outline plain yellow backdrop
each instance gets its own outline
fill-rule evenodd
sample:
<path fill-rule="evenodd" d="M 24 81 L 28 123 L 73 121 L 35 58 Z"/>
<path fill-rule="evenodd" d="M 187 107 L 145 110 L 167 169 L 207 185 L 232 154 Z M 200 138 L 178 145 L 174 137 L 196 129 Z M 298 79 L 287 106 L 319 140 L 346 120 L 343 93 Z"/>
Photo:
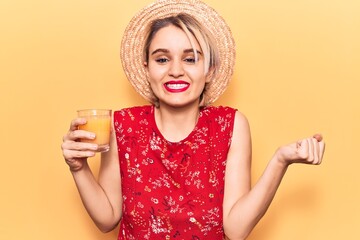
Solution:
<path fill-rule="evenodd" d="M 324 135 L 327 145 L 323 164 L 319 166 L 296 165 L 291 166 L 269 210 L 250 236 L 250 240 L 285 240 L 360 239 L 359 139 L 360 133 L 360 2 L 356 0 L 305 0 L 299 1 L 277 0 L 231 1 L 207 0 L 205 1 L 220 12 L 231 27 L 237 46 L 237 62 L 234 76 L 226 93 L 215 104 L 236 107 L 247 116 L 251 124 L 253 143 L 253 182 L 257 180 L 277 147 L 318 132 Z M 82 239 L 95 240 L 116 239 L 117 230 L 105 235 L 96 229 L 83 207 L 70 173 L 62 157 L 60 146 L 71 119 L 75 117 L 77 108 L 109 108 L 114 109 L 147 103 L 140 98 L 127 81 L 122 70 L 119 55 L 121 37 L 127 23 L 138 10 L 148 4 L 152 0 L 121 1 L 117 0 L 0 0 L 0 98 L 1 110 L 0 139 L 1 159 L 0 190 L 0 239 L 9 240 L 27 239 L 76 240 Z M 99 157 L 89 160 L 96 173 L 98 167 Z"/>

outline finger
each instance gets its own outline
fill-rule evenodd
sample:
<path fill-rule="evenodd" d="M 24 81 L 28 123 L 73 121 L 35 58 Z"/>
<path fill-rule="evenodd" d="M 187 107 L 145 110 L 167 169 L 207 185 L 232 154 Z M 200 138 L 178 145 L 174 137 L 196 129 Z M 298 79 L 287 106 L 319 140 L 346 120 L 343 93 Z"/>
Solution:
<path fill-rule="evenodd" d="M 319 145 L 319 143 L 317 139 L 315 138 L 311 138 L 310 141 L 311 139 L 314 148 L 313 151 L 314 157 L 313 164 L 314 164 L 318 165 L 320 160 Z"/>
<path fill-rule="evenodd" d="M 325 145 L 324 141 L 320 141 L 322 142 L 319 142 L 319 149 L 320 159 L 319 157 L 320 161 L 319 159 L 319 164 L 321 164 L 325 150 Z"/>
<path fill-rule="evenodd" d="M 315 157 L 314 150 L 314 145 L 312 139 L 313 138 L 307 138 L 306 141 L 307 141 L 309 146 L 308 151 L 308 158 L 306 159 L 308 163 L 309 163 L 313 164 L 314 162 Z"/>
<path fill-rule="evenodd" d="M 62 146 L 63 151 L 66 150 L 71 150 L 84 151 L 88 150 L 92 151 L 96 151 L 98 149 L 98 145 L 97 144 L 89 143 L 79 142 L 71 141 L 67 141 L 63 143 Z"/>
<path fill-rule="evenodd" d="M 87 120 L 84 118 L 77 118 L 73 120 L 72 119 L 70 126 L 69 131 L 72 131 L 77 130 L 79 125 L 83 125 L 86 124 Z"/>
<path fill-rule="evenodd" d="M 306 160 L 308 158 L 309 150 L 309 145 L 307 141 L 307 139 L 303 139 L 297 142 L 297 151 L 298 157 L 302 160 Z"/>
<path fill-rule="evenodd" d="M 79 158 L 86 158 L 95 156 L 96 153 L 93 151 L 83 151 L 69 150 L 67 149 L 63 151 L 63 155 L 66 161 L 69 160 Z"/>
<path fill-rule="evenodd" d="M 321 142 L 323 138 L 321 134 L 314 134 L 313 137 L 314 138 L 319 142 Z"/>
<path fill-rule="evenodd" d="M 88 139 L 90 140 L 95 139 L 96 136 L 95 133 L 86 131 L 84 130 L 72 130 L 74 131 L 70 131 L 64 136 L 63 141 L 69 141 L 67 140 L 74 141 L 81 139 Z"/>

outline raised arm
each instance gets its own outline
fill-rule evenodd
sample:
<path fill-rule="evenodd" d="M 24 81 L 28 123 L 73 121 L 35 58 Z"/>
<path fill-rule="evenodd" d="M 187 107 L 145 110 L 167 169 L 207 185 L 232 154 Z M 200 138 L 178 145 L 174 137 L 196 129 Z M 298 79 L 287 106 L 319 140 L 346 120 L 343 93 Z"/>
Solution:
<path fill-rule="evenodd" d="M 223 208 L 224 208 L 224 228 L 227 239 L 234 240 L 245 240 L 252 230 L 265 213 L 274 197 L 284 175 L 289 165 L 293 163 L 320 164 L 321 162 L 324 150 L 324 143 L 320 135 L 301 140 L 297 142 L 281 147 L 277 150 L 260 178 L 251 190 L 251 178 L 250 174 L 251 162 L 251 140 L 249 126 L 247 120 L 241 113 L 237 113 L 235 117 L 234 131 L 231 145 L 228 156 L 225 177 L 225 192 Z"/>
<path fill-rule="evenodd" d="M 102 153 L 98 181 L 94 176 L 87 162 L 87 158 L 94 156 L 97 145 L 89 143 L 81 143 L 77 139 L 86 138 L 94 138 L 93 134 L 82 130 L 77 130 L 79 125 L 85 123 L 86 119 L 75 119 L 71 124 L 69 132 L 64 136 L 62 145 L 63 155 L 66 162 L 69 166 L 81 198 L 84 205 L 90 216 L 99 229 L 104 232 L 110 231 L 116 227 L 121 217 L 122 204 L 121 183 L 115 133 L 112 126 L 110 145 L 110 149 L 107 153 Z"/>

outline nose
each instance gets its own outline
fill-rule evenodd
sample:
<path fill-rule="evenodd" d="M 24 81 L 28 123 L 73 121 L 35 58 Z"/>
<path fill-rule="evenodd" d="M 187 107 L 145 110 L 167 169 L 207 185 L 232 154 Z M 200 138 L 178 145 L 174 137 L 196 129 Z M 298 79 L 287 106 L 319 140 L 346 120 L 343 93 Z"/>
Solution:
<path fill-rule="evenodd" d="M 184 75 L 184 70 L 182 64 L 183 63 L 179 60 L 175 60 L 171 62 L 168 74 L 173 77 L 176 78 L 180 77 Z"/>

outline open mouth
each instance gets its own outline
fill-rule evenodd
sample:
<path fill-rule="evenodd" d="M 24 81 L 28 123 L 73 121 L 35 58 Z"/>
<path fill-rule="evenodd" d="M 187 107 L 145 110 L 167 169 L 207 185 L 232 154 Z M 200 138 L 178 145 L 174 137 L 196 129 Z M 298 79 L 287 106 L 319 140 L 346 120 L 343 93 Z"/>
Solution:
<path fill-rule="evenodd" d="M 167 91 L 172 92 L 181 92 L 185 91 L 189 88 L 190 84 L 186 82 L 182 81 L 170 81 L 166 83 L 165 82 L 164 86 Z"/>

